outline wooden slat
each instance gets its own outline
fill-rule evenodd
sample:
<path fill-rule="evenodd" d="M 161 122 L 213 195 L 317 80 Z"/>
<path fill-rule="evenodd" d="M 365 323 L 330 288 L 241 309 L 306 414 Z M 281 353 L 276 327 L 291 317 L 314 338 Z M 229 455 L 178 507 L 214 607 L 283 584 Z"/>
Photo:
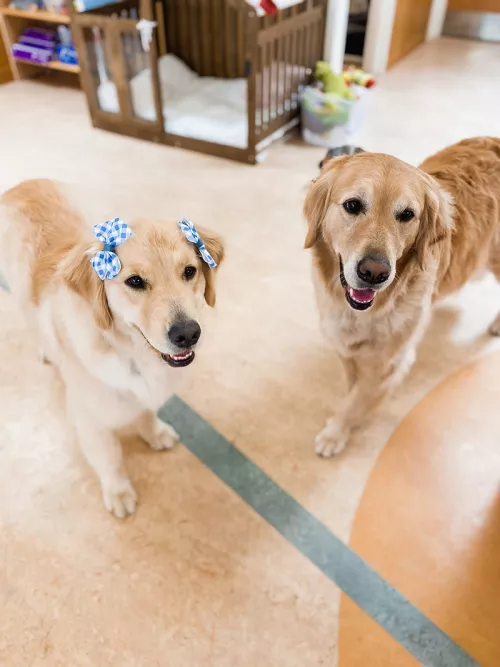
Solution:
<path fill-rule="evenodd" d="M 282 92 L 282 67 L 283 53 L 282 55 L 283 47 L 282 49 L 284 34 L 277 40 L 276 47 L 276 56 L 275 73 L 274 71 L 275 79 L 275 88 L 276 110 L 276 117 L 278 122 L 279 117 L 283 111 L 280 108 L 281 104 Z"/>
<path fill-rule="evenodd" d="M 234 62 L 232 59 L 232 54 L 231 43 L 233 37 L 231 31 L 231 23 L 232 9 L 228 4 L 224 2 L 222 8 L 223 37 L 224 49 L 224 65 L 223 69 L 224 71 L 223 76 L 229 78 L 234 78 Z"/>
<path fill-rule="evenodd" d="M 236 21 L 236 33 L 237 55 L 237 76 L 244 76 L 245 70 L 245 57 L 244 53 L 245 45 L 245 33 L 244 29 L 246 12 L 245 14 L 243 11 L 238 11 Z"/>
<path fill-rule="evenodd" d="M 80 82 L 85 93 L 88 107 L 92 120 L 94 120 L 95 115 L 99 108 L 96 89 L 97 83 L 93 75 L 95 69 L 94 64 L 91 60 L 87 43 L 85 39 L 85 31 L 87 31 L 90 44 L 94 45 L 94 38 L 90 28 L 83 28 L 78 21 L 74 20 L 72 24 L 72 32 L 73 40 L 77 49 L 80 65 Z"/>
<path fill-rule="evenodd" d="M 258 46 L 257 42 L 258 22 L 254 11 L 249 12 L 246 20 L 245 47 L 244 56 L 249 65 L 249 71 L 247 81 L 247 107 L 248 129 L 248 160 L 253 163 L 255 161 L 257 140 L 256 123 L 256 99 L 257 95 L 256 86 L 256 72 L 258 56 Z"/>
<path fill-rule="evenodd" d="M 5 44 L 7 56 L 14 79 L 19 80 L 23 78 L 21 74 L 21 69 L 13 56 L 9 46 L 17 41 L 18 36 L 14 30 L 11 24 L 6 21 L 4 16 L 0 14 L 0 33 Z"/>
<path fill-rule="evenodd" d="M 193 66 L 192 54 L 190 46 L 191 44 L 191 32 L 189 22 L 189 5 L 185 0 L 179 3 L 177 8 L 178 16 L 179 44 L 178 48 L 179 56 L 182 60 L 184 60 L 189 67 Z"/>
<path fill-rule="evenodd" d="M 170 49 L 172 53 L 178 53 L 178 40 L 177 17 L 177 5 L 176 0 L 169 0 L 166 5 L 167 13 L 167 21 L 166 25 L 167 31 L 167 41 Z"/>
<path fill-rule="evenodd" d="M 283 122 L 286 123 L 294 116 L 296 112 L 293 106 L 292 101 L 291 69 L 290 65 L 291 61 L 292 45 L 293 32 L 285 36 L 284 49 L 284 99 L 283 103 L 284 109 L 284 115 Z"/>
<path fill-rule="evenodd" d="M 267 88 L 265 100 L 265 107 L 267 111 L 267 125 L 270 126 L 272 119 L 273 112 L 272 95 L 272 73 L 273 51 L 273 42 L 268 42 L 266 45 L 266 68 L 264 73 L 266 77 L 266 88 Z"/>
<path fill-rule="evenodd" d="M 259 94 L 258 92 L 260 115 L 260 132 L 261 134 L 266 124 L 265 115 L 265 97 L 266 93 L 265 88 L 265 80 L 264 75 L 266 59 L 266 55 L 265 48 L 258 46 L 259 60 Z"/>
<path fill-rule="evenodd" d="M 6 16 L 28 20 L 34 21 L 47 22 L 54 24 L 69 24 L 71 20 L 69 15 L 50 12 L 42 10 L 35 11 L 21 10 L 9 7 L 0 8 L 0 11 Z"/>
<path fill-rule="evenodd" d="M 311 57 L 312 41 L 311 36 L 312 38 L 311 31 L 311 25 L 310 23 L 305 26 L 304 31 L 305 34 L 304 39 L 304 63 L 303 63 L 305 67 L 310 67 Z"/>
<path fill-rule="evenodd" d="M 158 37 L 159 55 L 162 56 L 167 53 L 167 45 L 165 25 L 165 19 L 163 7 L 163 4 L 161 0 L 157 0 L 155 4 L 156 12 L 156 19 L 158 23 Z"/>
<path fill-rule="evenodd" d="M 301 28 L 312 23 L 313 22 L 321 19 L 323 12 L 322 8 L 318 7 L 309 12 L 299 14 L 285 21 L 270 27 L 264 30 L 260 30 L 258 36 L 259 45 L 260 44 L 266 41 L 271 41 L 277 38 L 285 32 L 290 32 Z"/>
<path fill-rule="evenodd" d="M 115 25 L 119 23 L 121 29 L 128 30 L 136 30 L 137 21 L 133 19 L 119 18 L 121 19 L 114 19 L 108 16 L 99 16 L 95 14 L 85 13 L 73 15 L 76 17 L 73 21 L 73 25 L 76 24 L 85 27 L 91 28 L 95 26 L 100 28 L 105 31 L 107 27 Z"/>
<path fill-rule="evenodd" d="M 223 51 L 225 47 L 224 42 L 222 20 L 221 12 L 222 4 L 226 0 L 210 0 L 211 6 L 212 31 L 211 38 L 212 52 L 213 56 L 214 76 L 219 77 L 224 77 Z"/>
<path fill-rule="evenodd" d="M 188 4 L 187 10 L 189 19 L 189 30 L 191 46 L 192 68 L 199 74 L 201 70 L 200 34 L 200 25 L 199 2 L 196 0 L 187 0 Z"/>
<path fill-rule="evenodd" d="M 294 84 L 294 61 L 296 34 L 294 31 L 291 31 L 288 36 L 288 55 L 287 60 L 288 68 L 287 66 L 288 91 L 288 95 L 290 102 L 291 107 L 293 108 L 295 103 L 293 98 Z"/>
<path fill-rule="evenodd" d="M 260 53 L 260 95 L 261 117 L 261 131 L 262 133 L 268 124 L 267 112 L 268 114 L 267 105 L 267 80 L 265 76 L 267 65 L 267 43 L 266 45 L 257 47 Z"/>
<path fill-rule="evenodd" d="M 210 75 L 212 72 L 212 54 L 210 46 L 211 27 L 210 14 L 208 0 L 203 0 L 199 3 L 201 43 L 202 62 L 201 63 L 200 74 L 206 76 Z"/>
<path fill-rule="evenodd" d="M 301 45 L 300 60 L 300 66 L 299 85 L 302 81 L 304 76 L 307 54 L 307 30 L 308 26 L 306 25 L 301 29 L 302 37 L 301 41 L 302 47 Z"/>
<path fill-rule="evenodd" d="M 316 45 L 315 57 L 314 58 L 315 63 L 323 58 L 324 40 L 324 20 L 320 20 L 315 24 L 316 28 L 315 27 L 317 38 L 315 41 Z"/>
<path fill-rule="evenodd" d="M 106 58 L 106 63 L 111 75 L 111 78 L 116 87 L 117 91 L 120 109 L 120 114 L 125 122 L 133 122 L 133 114 L 127 77 L 126 63 L 123 56 L 124 52 L 122 42 L 121 20 L 108 19 L 108 25 L 102 36 Z"/>
<path fill-rule="evenodd" d="M 149 20 L 153 20 L 152 4 L 152 0 L 139 0 L 139 17 Z"/>
<path fill-rule="evenodd" d="M 294 98 L 297 105 L 298 103 L 298 94 L 297 92 L 300 81 L 300 63 L 301 57 L 302 43 L 303 37 L 302 30 L 298 30 L 294 32 L 295 39 L 294 42 L 294 55 L 293 78 L 293 90 Z"/>
<path fill-rule="evenodd" d="M 164 129 L 163 112 L 163 103 L 161 91 L 161 86 L 158 67 L 158 54 L 156 42 L 156 39 L 153 38 L 150 45 L 149 58 L 149 65 L 151 73 L 151 81 L 153 89 L 153 95 L 155 107 L 156 122 L 155 123 L 159 133 L 163 133 Z"/>

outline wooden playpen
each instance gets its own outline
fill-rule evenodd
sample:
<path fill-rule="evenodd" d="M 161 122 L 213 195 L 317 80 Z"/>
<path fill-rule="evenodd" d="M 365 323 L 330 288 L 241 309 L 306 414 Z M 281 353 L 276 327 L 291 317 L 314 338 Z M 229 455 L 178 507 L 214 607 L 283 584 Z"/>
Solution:
<path fill-rule="evenodd" d="M 244 0 L 125 0 L 94 10 L 73 14 L 72 27 L 81 62 L 81 77 L 94 127 L 254 164 L 260 153 L 273 141 L 299 123 L 299 90 L 308 80 L 315 62 L 322 58 L 326 8 L 326 0 L 305 0 L 272 16 L 258 16 L 254 8 Z M 163 58 L 178 57 L 198 77 L 197 82 L 224 82 L 220 86 L 240 82 L 244 106 L 241 110 L 242 129 L 235 145 L 225 139 L 225 132 L 217 141 L 182 135 L 178 129 L 171 130 L 169 118 L 169 81 L 164 80 L 162 68 Z M 140 18 L 156 21 L 149 47 L 141 39 L 136 24 Z M 177 109 L 176 118 L 182 122 L 182 114 Z M 224 124 L 223 116 L 217 122 Z"/>

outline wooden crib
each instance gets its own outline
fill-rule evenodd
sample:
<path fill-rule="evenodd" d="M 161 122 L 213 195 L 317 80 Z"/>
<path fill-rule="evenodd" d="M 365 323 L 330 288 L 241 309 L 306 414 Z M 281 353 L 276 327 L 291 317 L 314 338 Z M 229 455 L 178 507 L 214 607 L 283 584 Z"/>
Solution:
<path fill-rule="evenodd" d="M 125 0 L 94 10 L 73 14 L 73 32 L 81 63 L 81 77 L 94 127 L 254 164 L 264 149 L 299 123 L 299 89 L 309 78 L 315 62 L 322 58 L 327 0 L 305 0 L 272 16 L 258 16 L 254 8 L 244 0 Z M 193 90 L 207 90 L 208 100 L 216 99 L 212 117 L 198 121 L 198 116 L 182 115 L 183 104 L 187 109 L 188 102 L 174 91 L 174 82 L 165 80 L 167 67 L 179 67 L 178 58 L 189 68 L 186 75 L 204 77 L 193 79 Z M 141 17 L 157 22 L 149 47 L 141 42 L 136 23 Z M 227 90 L 237 102 L 227 102 L 235 123 L 227 116 L 227 133 L 224 127 L 224 108 L 209 91 Z M 205 132 L 215 132 L 217 138 L 195 136 L 198 126 Z M 203 114 L 205 106 L 201 99 L 189 102 Z"/>

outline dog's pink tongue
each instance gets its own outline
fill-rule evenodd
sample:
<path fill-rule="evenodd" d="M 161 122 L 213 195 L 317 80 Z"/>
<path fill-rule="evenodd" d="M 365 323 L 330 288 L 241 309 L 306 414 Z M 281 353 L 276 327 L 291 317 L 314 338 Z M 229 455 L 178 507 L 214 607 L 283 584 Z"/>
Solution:
<path fill-rule="evenodd" d="M 375 291 L 370 289 L 361 289 L 363 290 L 355 289 L 351 289 L 351 295 L 353 299 L 360 303 L 366 303 L 372 301 L 375 295 Z"/>

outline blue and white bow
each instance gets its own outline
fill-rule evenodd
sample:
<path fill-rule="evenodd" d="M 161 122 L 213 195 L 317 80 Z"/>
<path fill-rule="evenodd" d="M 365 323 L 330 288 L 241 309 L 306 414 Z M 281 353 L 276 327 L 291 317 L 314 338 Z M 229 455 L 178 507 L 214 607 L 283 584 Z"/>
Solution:
<path fill-rule="evenodd" d="M 115 218 L 102 224 L 96 224 L 93 228 L 93 232 L 96 238 L 104 245 L 103 249 L 97 252 L 90 260 L 92 266 L 101 280 L 116 278 L 121 269 L 121 264 L 118 257 L 113 249 L 120 245 L 134 234 L 130 228 L 124 221 L 119 218 Z"/>
<path fill-rule="evenodd" d="M 212 269 L 216 268 L 217 264 L 208 251 L 203 241 L 199 235 L 194 225 L 190 221 L 185 218 L 177 223 L 181 230 L 184 234 L 187 240 L 195 245 L 201 257 L 208 265 Z"/>

